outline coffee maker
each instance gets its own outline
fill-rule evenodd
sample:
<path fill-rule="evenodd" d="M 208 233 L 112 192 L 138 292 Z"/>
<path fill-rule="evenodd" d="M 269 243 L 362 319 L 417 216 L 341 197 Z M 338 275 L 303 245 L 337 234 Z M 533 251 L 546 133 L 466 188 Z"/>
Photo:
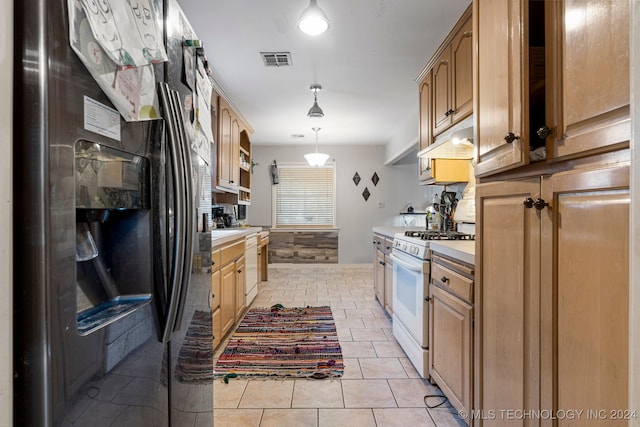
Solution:
<path fill-rule="evenodd" d="M 224 217 L 224 208 L 222 207 L 213 207 L 212 210 L 213 216 L 213 220 L 216 226 L 216 228 L 225 228 Z"/>

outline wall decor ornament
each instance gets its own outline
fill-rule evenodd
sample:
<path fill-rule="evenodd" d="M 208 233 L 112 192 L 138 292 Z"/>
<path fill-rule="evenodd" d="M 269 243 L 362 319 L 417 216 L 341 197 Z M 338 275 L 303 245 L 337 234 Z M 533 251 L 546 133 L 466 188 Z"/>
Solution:
<path fill-rule="evenodd" d="M 356 172 L 352 179 L 353 179 L 354 182 L 356 186 L 358 185 L 361 180 L 361 178 L 357 172 Z"/>
<path fill-rule="evenodd" d="M 364 191 L 363 191 L 362 195 L 365 200 L 366 201 L 367 201 L 370 195 L 370 193 L 368 189 L 368 188 L 365 187 Z"/>
<path fill-rule="evenodd" d="M 374 184 L 374 186 L 377 186 L 377 184 L 379 181 L 380 180 L 376 172 L 375 171 L 371 179 Z"/>

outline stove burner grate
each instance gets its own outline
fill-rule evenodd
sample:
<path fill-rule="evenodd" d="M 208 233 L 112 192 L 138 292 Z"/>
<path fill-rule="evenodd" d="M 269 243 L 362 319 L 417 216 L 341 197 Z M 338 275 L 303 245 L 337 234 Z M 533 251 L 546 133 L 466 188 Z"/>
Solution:
<path fill-rule="evenodd" d="M 424 230 L 422 231 L 406 231 L 405 236 L 409 237 L 418 238 L 422 240 L 475 240 L 475 235 L 473 235 L 456 231 L 448 231 L 444 232 L 431 230 Z"/>

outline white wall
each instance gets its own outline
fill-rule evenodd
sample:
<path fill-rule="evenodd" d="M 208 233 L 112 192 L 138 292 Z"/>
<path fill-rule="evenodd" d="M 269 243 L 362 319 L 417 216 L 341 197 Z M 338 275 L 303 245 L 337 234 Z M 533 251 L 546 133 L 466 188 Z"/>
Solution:
<path fill-rule="evenodd" d="M 630 231 L 631 235 L 630 262 L 630 357 L 630 369 L 629 376 L 630 398 L 629 408 L 639 414 L 639 417 L 630 423 L 634 426 L 640 426 L 640 185 L 640 166 L 640 152 L 634 144 L 640 137 L 640 7 L 639 1 L 631 1 L 631 41 L 630 45 L 631 85 L 632 148 L 631 183 L 631 218 Z"/>
<path fill-rule="evenodd" d="M 385 158 L 385 146 L 321 146 L 319 151 L 330 154 L 336 165 L 337 193 L 337 224 L 340 229 L 339 236 L 339 264 L 372 263 L 372 251 L 371 247 L 372 227 L 384 225 L 397 225 L 398 214 L 410 201 L 416 210 L 425 208 L 428 201 L 432 201 L 432 193 L 441 191 L 441 186 L 423 187 L 418 184 L 417 171 L 417 163 L 393 166 L 384 166 Z M 271 214 L 272 192 L 270 165 L 274 159 L 280 164 L 289 163 L 305 163 L 303 155 L 311 150 L 309 146 L 255 145 L 251 148 L 253 159 L 261 165 L 255 167 L 252 182 L 252 202 L 247 211 L 247 223 L 251 225 L 264 226 L 272 226 Z M 357 171 L 362 180 L 357 187 L 351 179 Z M 371 194 L 367 202 L 361 196 L 366 186 Z M 371 178 L 375 171 L 380 179 L 377 186 L 373 185 Z"/>
<path fill-rule="evenodd" d="M 12 215 L 12 109 L 13 101 L 12 97 L 13 33 L 13 1 L 7 0 L 0 0 L 0 67 L 0 136 L 0 201 L 0 256 L 0 344 L 0 400 L 0 426 L 12 426 L 12 344 L 13 340 L 12 329 Z"/>

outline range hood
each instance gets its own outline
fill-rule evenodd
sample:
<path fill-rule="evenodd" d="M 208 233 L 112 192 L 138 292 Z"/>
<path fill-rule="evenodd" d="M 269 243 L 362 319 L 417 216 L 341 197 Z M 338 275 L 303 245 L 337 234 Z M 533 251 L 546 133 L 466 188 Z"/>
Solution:
<path fill-rule="evenodd" d="M 437 137 L 433 144 L 417 153 L 417 157 L 425 157 L 433 159 L 470 159 L 474 158 L 475 148 L 473 144 L 473 116 L 470 116 L 465 119 L 447 131 L 444 132 Z"/>

